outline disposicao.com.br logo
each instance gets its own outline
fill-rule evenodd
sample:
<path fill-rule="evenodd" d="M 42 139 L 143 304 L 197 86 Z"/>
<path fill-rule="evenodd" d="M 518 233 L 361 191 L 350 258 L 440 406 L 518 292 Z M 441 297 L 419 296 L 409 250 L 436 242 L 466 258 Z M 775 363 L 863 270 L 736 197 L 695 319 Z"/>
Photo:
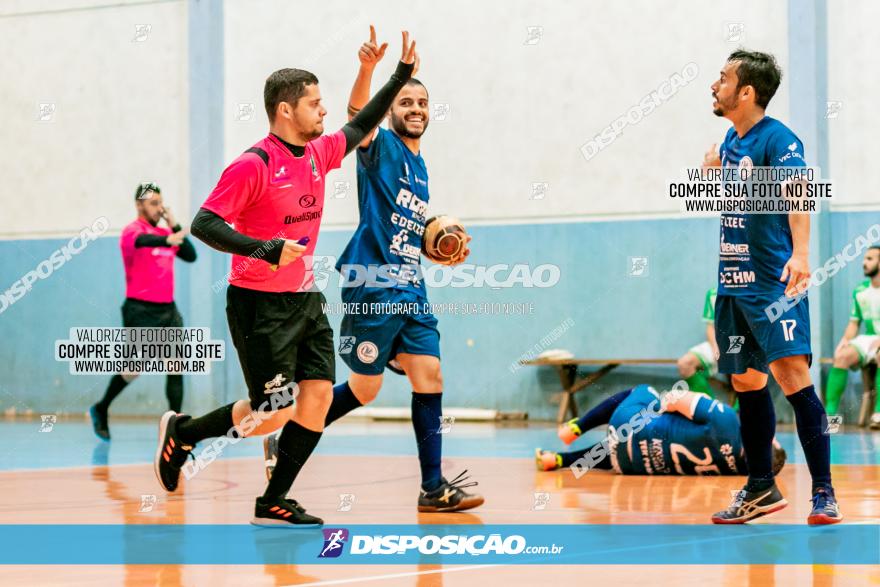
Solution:
<path fill-rule="evenodd" d="M 324 537 L 324 543 L 321 551 L 317 558 L 337 558 L 343 553 L 344 546 L 349 536 L 349 530 L 341 528 L 327 528 L 322 529 Z"/>
<path fill-rule="evenodd" d="M 564 547 L 555 545 L 529 546 L 523 536 L 514 534 L 505 537 L 496 533 L 487 535 L 479 534 L 471 536 L 463 535 L 399 535 L 395 534 L 383 535 L 350 535 L 346 528 L 323 529 L 324 543 L 318 558 L 335 558 L 342 554 L 345 543 L 349 544 L 349 555 L 405 555 L 411 552 L 421 555 L 469 555 L 473 556 L 488 555 L 553 554 L 560 554 Z"/>

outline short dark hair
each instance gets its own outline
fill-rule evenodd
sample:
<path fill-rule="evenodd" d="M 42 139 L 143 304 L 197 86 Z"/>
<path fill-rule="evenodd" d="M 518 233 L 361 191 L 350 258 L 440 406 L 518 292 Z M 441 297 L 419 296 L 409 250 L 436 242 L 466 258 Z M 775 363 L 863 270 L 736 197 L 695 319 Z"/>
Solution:
<path fill-rule="evenodd" d="M 266 80 L 264 88 L 264 103 L 269 120 L 273 123 L 278 103 L 287 102 L 295 106 L 298 99 L 304 95 L 306 86 L 319 83 L 317 77 L 310 72 L 301 69 L 285 68 L 273 72 Z"/>
<path fill-rule="evenodd" d="M 138 185 L 135 192 L 135 200 L 137 201 L 145 199 L 146 193 L 151 191 L 161 195 L 161 191 L 158 185 L 152 182 L 146 182 Z"/>
<path fill-rule="evenodd" d="M 779 87 L 782 76 L 782 72 L 773 55 L 766 53 L 738 49 L 729 55 L 728 62 L 738 61 L 737 75 L 738 79 L 737 90 L 747 85 L 753 87 L 756 95 L 755 100 L 757 105 L 765 109 Z"/>
<path fill-rule="evenodd" d="M 410 78 L 405 84 L 405 85 L 416 86 L 420 86 L 424 88 L 426 92 L 426 94 L 428 94 L 428 90 L 427 89 L 421 81 L 416 78 Z"/>
<path fill-rule="evenodd" d="M 880 250 L 880 244 L 876 244 L 869 247 L 868 250 L 872 250 L 877 249 L 875 250 Z"/>

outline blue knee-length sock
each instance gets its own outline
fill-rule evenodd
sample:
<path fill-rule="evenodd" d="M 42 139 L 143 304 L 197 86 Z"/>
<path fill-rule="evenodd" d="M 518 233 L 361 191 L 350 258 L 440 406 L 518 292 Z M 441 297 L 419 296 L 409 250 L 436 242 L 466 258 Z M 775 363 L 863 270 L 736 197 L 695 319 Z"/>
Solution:
<path fill-rule="evenodd" d="M 442 408 L 442 393 L 421 394 L 413 392 L 412 397 L 412 421 L 417 443 L 422 479 L 422 488 L 426 491 L 431 491 L 437 488 L 441 482 L 441 460 L 442 438 L 440 431 Z"/>
<path fill-rule="evenodd" d="M 612 415 L 616 408 L 631 394 L 631 389 L 617 393 L 600 402 L 597 406 L 585 413 L 582 417 L 577 420 L 577 424 L 581 431 L 584 433 L 598 426 L 609 423 Z"/>
<path fill-rule="evenodd" d="M 333 399 L 325 419 L 325 426 L 331 425 L 331 423 L 357 408 L 363 406 L 353 393 L 347 381 L 333 386 Z"/>
<path fill-rule="evenodd" d="M 574 463 L 590 454 L 598 443 L 584 450 L 580 450 L 569 452 L 565 452 L 559 453 L 562 467 L 571 467 Z M 610 456 L 607 450 L 603 449 L 604 456 L 597 462 L 593 462 L 591 469 L 610 470 L 612 467 Z"/>
<path fill-rule="evenodd" d="M 749 475 L 746 487 L 747 491 L 762 491 L 772 486 L 774 477 L 772 469 L 772 440 L 775 435 L 776 421 L 775 410 L 769 390 L 766 386 L 758 390 L 737 393 L 740 407 L 741 434 L 748 467 Z"/>
<path fill-rule="evenodd" d="M 827 425 L 827 418 L 824 408 L 815 391 L 814 386 L 810 385 L 793 394 L 785 396 L 794 409 L 798 435 L 808 466 L 812 479 L 812 486 L 814 490 L 820 487 L 831 487 L 830 459 L 830 436 L 826 433 Z"/>

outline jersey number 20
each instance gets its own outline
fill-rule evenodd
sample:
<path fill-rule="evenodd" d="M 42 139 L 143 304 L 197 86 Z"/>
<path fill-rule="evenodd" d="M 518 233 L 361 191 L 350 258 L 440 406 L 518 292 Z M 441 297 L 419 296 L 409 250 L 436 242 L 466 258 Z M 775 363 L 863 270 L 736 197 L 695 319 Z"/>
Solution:
<path fill-rule="evenodd" d="M 694 470 L 697 475 L 711 474 L 720 475 L 719 467 L 713 463 L 711 454 L 708 447 L 703 447 L 705 459 L 700 459 L 681 444 L 675 443 L 670 443 L 670 449 L 671 455 L 677 472 L 681 475 L 686 475 L 681 466 L 680 457 L 683 456 L 694 465 Z"/>

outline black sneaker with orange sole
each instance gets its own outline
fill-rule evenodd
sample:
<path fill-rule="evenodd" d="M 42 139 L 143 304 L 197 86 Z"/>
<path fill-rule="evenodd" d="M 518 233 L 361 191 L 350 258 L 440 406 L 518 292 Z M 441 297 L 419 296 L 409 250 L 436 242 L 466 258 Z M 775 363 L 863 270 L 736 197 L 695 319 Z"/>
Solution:
<path fill-rule="evenodd" d="M 189 416 L 180 415 L 173 411 L 168 411 L 162 416 L 159 426 L 159 441 L 154 460 L 154 471 L 161 485 L 169 492 L 173 492 L 177 489 L 181 468 L 191 453 L 193 446 L 187 445 L 180 440 L 176 433 L 176 427 L 179 420 L 189 418 Z"/>
<path fill-rule="evenodd" d="M 308 514 L 305 510 L 296 500 L 281 498 L 274 500 L 266 500 L 261 496 L 256 499 L 255 514 L 251 524 L 258 526 L 300 528 L 319 527 L 323 525 L 323 519 Z"/>

